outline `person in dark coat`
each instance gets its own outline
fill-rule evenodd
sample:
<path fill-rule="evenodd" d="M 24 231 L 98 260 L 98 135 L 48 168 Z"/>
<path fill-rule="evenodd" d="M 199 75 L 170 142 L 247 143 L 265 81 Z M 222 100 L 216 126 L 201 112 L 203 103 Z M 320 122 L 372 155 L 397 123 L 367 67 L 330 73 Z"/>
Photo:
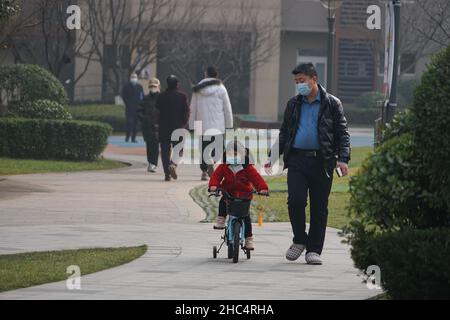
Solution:
<path fill-rule="evenodd" d="M 279 155 L 283 155 L 284 167 L 288 169 L 287 179 L 288 189 L 288 210 L 294 236 L 292 244 L 286 254 L 286 259 L 293 261 L 298 259 L 306 249 L 305 261 L 310 265 L 322 265 L 321 254 L 323 249 L 326 232 L 328 213 L 328 200 L 332 185 L 334 168 L 339 169 L 344 177 L 348 172 L 348 165 L 351 155 L 350 137 L 342 103 L 338 98 L 328 93 L 318 82 L 317 71 L 312 63 L 298 65 L 292 72 L 297 88 L 298 95 L 289 100 L 286 107 L 279 135 Z M 307 204 L 308 193 L 310 206 L 310 224 L 308 234 L 306 230 L 305 209 Z M 272 165 L 276 155 L 265 164 L 266 173 L 270 174 Z"/>
<path fill-rule="evenodd" d="M 186 94 L 185 94 L 178 90 L 178 80 L 176 76 L 172 75 L 167 78 L 167 90 L 159 95 L 156 106 L 160 113 L 159 122 L 159 138 L 161 146 L 161 155 L 166 181 L 170 181 L 172 178 L 176 180 L 177 176 L 176 170 L 177 164 L 171 160 L 171 155 L 172 147 L 180 142 L 176 141 L 172 141 L 171 138 L 173 132 L 178 129 L 186 128 L 189 120 L 190 110 Z"/>
<path fill-rule="evenodd" d="M 143 87 L 139 83 L 137 74 L 133 73 L 130 77 L 130 82 L 123 87 L 121 96 L 125 104 L 126 126 L 126 137 L 125 141 L 129 142 L 131 136 L 133 143 L 136 143 L 137 129 L 137 123 L 138 121 L 137 112 L 140 102 L 144 99 L 144 94 Z"/>
<path fill-rule="evenodd" d="M 156 173 L 159 155 L 158 127 L 159 117 L 159 111 L 156 107 L 157 100 L 160 93 L 160 81 L 155 78 L 149 79 L 149 94 L 145 96 L 138 111 L 138 116 L 142 124 L 143 136 L 146 146 L 148 165 L 148 172 Z"/>

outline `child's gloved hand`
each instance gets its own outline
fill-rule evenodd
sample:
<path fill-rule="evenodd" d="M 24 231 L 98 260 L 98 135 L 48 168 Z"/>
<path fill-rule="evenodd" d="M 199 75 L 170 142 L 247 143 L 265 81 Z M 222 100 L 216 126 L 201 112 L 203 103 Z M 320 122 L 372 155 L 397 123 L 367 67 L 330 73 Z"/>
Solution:
<path fill-rule="evenodd" d="M 215 186 L 211 186 L 209 189 L 210 192 L 216 192 L 217 191 L 217 187 Z"/>
<path fill-rule="evenodd" d="M 264 189 L 264 190 L 259 191 L 260 194 L 264 195 L 268 195 L 269 193 L 269 191 Z"/>

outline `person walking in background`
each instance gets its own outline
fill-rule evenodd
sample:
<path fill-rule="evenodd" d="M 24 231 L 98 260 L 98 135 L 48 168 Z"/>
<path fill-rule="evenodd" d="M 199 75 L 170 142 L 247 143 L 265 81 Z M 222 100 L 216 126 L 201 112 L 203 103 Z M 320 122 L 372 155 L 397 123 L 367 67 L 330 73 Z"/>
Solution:
<path fill-rule="evenodd" d="M 159 111 L 160 115 L 159 120 L 159 139 L 161 147 L 161 155 L 165 176 L 165 181 L 170 181 L 172 178 L 176 180 L 177 176 L 176 170 L 177 164 L 172 161 L 171 156 L 172 147 L 179 142 L 171 140 L 172 133 L 177 129 L 186 128 L 189 118 L 189 114 L 190 112 L 186 94 L 182 93 L 178 88 L 179 86 L 177 76 L 172 75 L 167 78 L 167 90 L 160 94 L 157 100 L 156 107 Z"/>
<path fill-rule="evenodd" d="M 137 133 L 137 124 L 138 120 L 137 116 L 137 112 L 140 102 L 144 99 L 144 94 L 143 87 L 139 83 L 137 74 L 133 73 L 130 77 L 129 83 L 123 87 L 121 96 L 125 104 L 126 126 L 126 136 L 125 141 L 129 142 L 131 136 L 131 138 L 133 143 L 137 143 L 136 139 Z"/>
<path fill-rule="evenodd" d="M 141 107 L 138 111 L 138 116 L 141 120 L 144 140 L 146 142 L 146 146 L 148 166 L 148 172 L 156 173 L 159 155 L 158 127 L 159 117 L 159 111 L 156 107 L 157 100 L 160 93 L 160 81 L 155 78 L 149 79 L 149 94 L 145 96 L 143 101 L 141 103 Z"/>
<path fill-rule="evenodd" d="M 288 210 L 294 236 L 292 244 L 286 254 L 286 259 L 292 261 L 297 260 L 306 248 L 306 259 L 307 264 L 317 265 L 322 264 L 321 255 L 324 244 L 328 213 L 328 200 L 332 185 L 334 169 L 339 169 L 344 177 L 348 172 L 348 163 L 350 159 L 350 137 L 342 104 L 340 100 L 327 92 L 318 82 L 317 71 L 312 63 L 298 65 L 292 72 L 296 83 L 298 95 L 288 101 L 279 135 L 279 153 L 284 155 L 284 169 L 288 168 L 287 182 L 288 186 Z M 305 215 L 308 192 L 310 203 L 310 231 L 306 234 Z M 265 165 L 266 172 L 270 175 L 273 160 L 269 160 Z"/>
<path fill-rule="evenodd" d="M 220 79 L 218 79 L 218 72 L 215 67 L 209 66 L 205 73 L 205 78 L 197 85 L 193 87 L 193 93 L 190 106 L 191 114 L 189 121 L 189 129 L 194 130 L 195 121 L 202 121 L 202 141 L 200 141 L 202 159 L 201 160 L 200 168 L 202 172 L 201 180 L 206 181 L 211 175 L 214 170 L 213 164 L 206 164 L 216 157 L 214 150 L 209 154 L 204 155 L 206 147 L 216 139 L 219 138 L 223 141 L 222 146 L 224 145 L 224 136 L 226 129 L 233 129 L 233 117 L 232 108 L 227 90 Z M 216 155 L 220 160 L 223 149 Z"/>

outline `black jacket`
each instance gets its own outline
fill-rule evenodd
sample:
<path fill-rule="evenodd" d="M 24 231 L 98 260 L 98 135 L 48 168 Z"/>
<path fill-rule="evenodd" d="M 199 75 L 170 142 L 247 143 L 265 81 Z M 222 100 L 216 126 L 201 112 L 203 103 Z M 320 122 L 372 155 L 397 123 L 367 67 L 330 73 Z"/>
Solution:
<path fill-rule="evenodd" d="M 135 113 L 138 109 L 139 103 L 143 100 L 144 96 L 144 94 L 143 87 L 139 84 L 134 85 L 130 83 L 129 83 L 123 87 L 121 95 L 126 107 L 126 111 L 128 112 Z"/>
<path fill-rule="evenodd" d="M 332 95 L 326 92 L 324 88 L 319 85 L 321 100 L 318 122 L 318 130 L 321 155 L 324 161 L 324 165 L 328 172 L 332 173 L 337 161 L 348 163 L 350 159 L 351 148 L 350 147 L 350 136 L 348 130 L 346 117 L 345 118 L 342 104 L 340 100 Z M 280 129 L 279 140 L 279 150 L 280 156 L 283 155 L 284 165 L 284 169 L 288 168 L 287 162 L 291 148 L 294 142 L 300 121 L 300 111 L 303 100 L 303 96 L 299 95 L 288 101 L 284 115 L 284 119 Z"/>
<path fill-rule="evenodd" d="M 186 128 L 189 119 L 190 111 L 186 94 L 176 90 L 169 89 L 159 95 L 156 103 L 156 107 L 159 111 L 159 133 L 160 139 L 170 139 L 173 131 L 177 129 Z"/>

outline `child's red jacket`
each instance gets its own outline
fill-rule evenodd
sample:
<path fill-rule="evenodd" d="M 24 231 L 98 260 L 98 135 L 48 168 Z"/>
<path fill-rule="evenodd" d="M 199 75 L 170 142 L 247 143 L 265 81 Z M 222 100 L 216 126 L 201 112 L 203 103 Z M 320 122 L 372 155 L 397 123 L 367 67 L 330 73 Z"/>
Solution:
<path fill-rule="evenodd" d="M 254 195 L 249 195 L 253 189 L 252 184 L 258 192 L 262 190 L 268 190 L 267 184 L 252 164 L 244 165 L 242 169 L 235 174 L 229 167 L 227 164 L 220 164 L 213 173 L 210 179 L 209 187 L 220 187 L 234 197 L 248 197 L 252 199 Z"/>

